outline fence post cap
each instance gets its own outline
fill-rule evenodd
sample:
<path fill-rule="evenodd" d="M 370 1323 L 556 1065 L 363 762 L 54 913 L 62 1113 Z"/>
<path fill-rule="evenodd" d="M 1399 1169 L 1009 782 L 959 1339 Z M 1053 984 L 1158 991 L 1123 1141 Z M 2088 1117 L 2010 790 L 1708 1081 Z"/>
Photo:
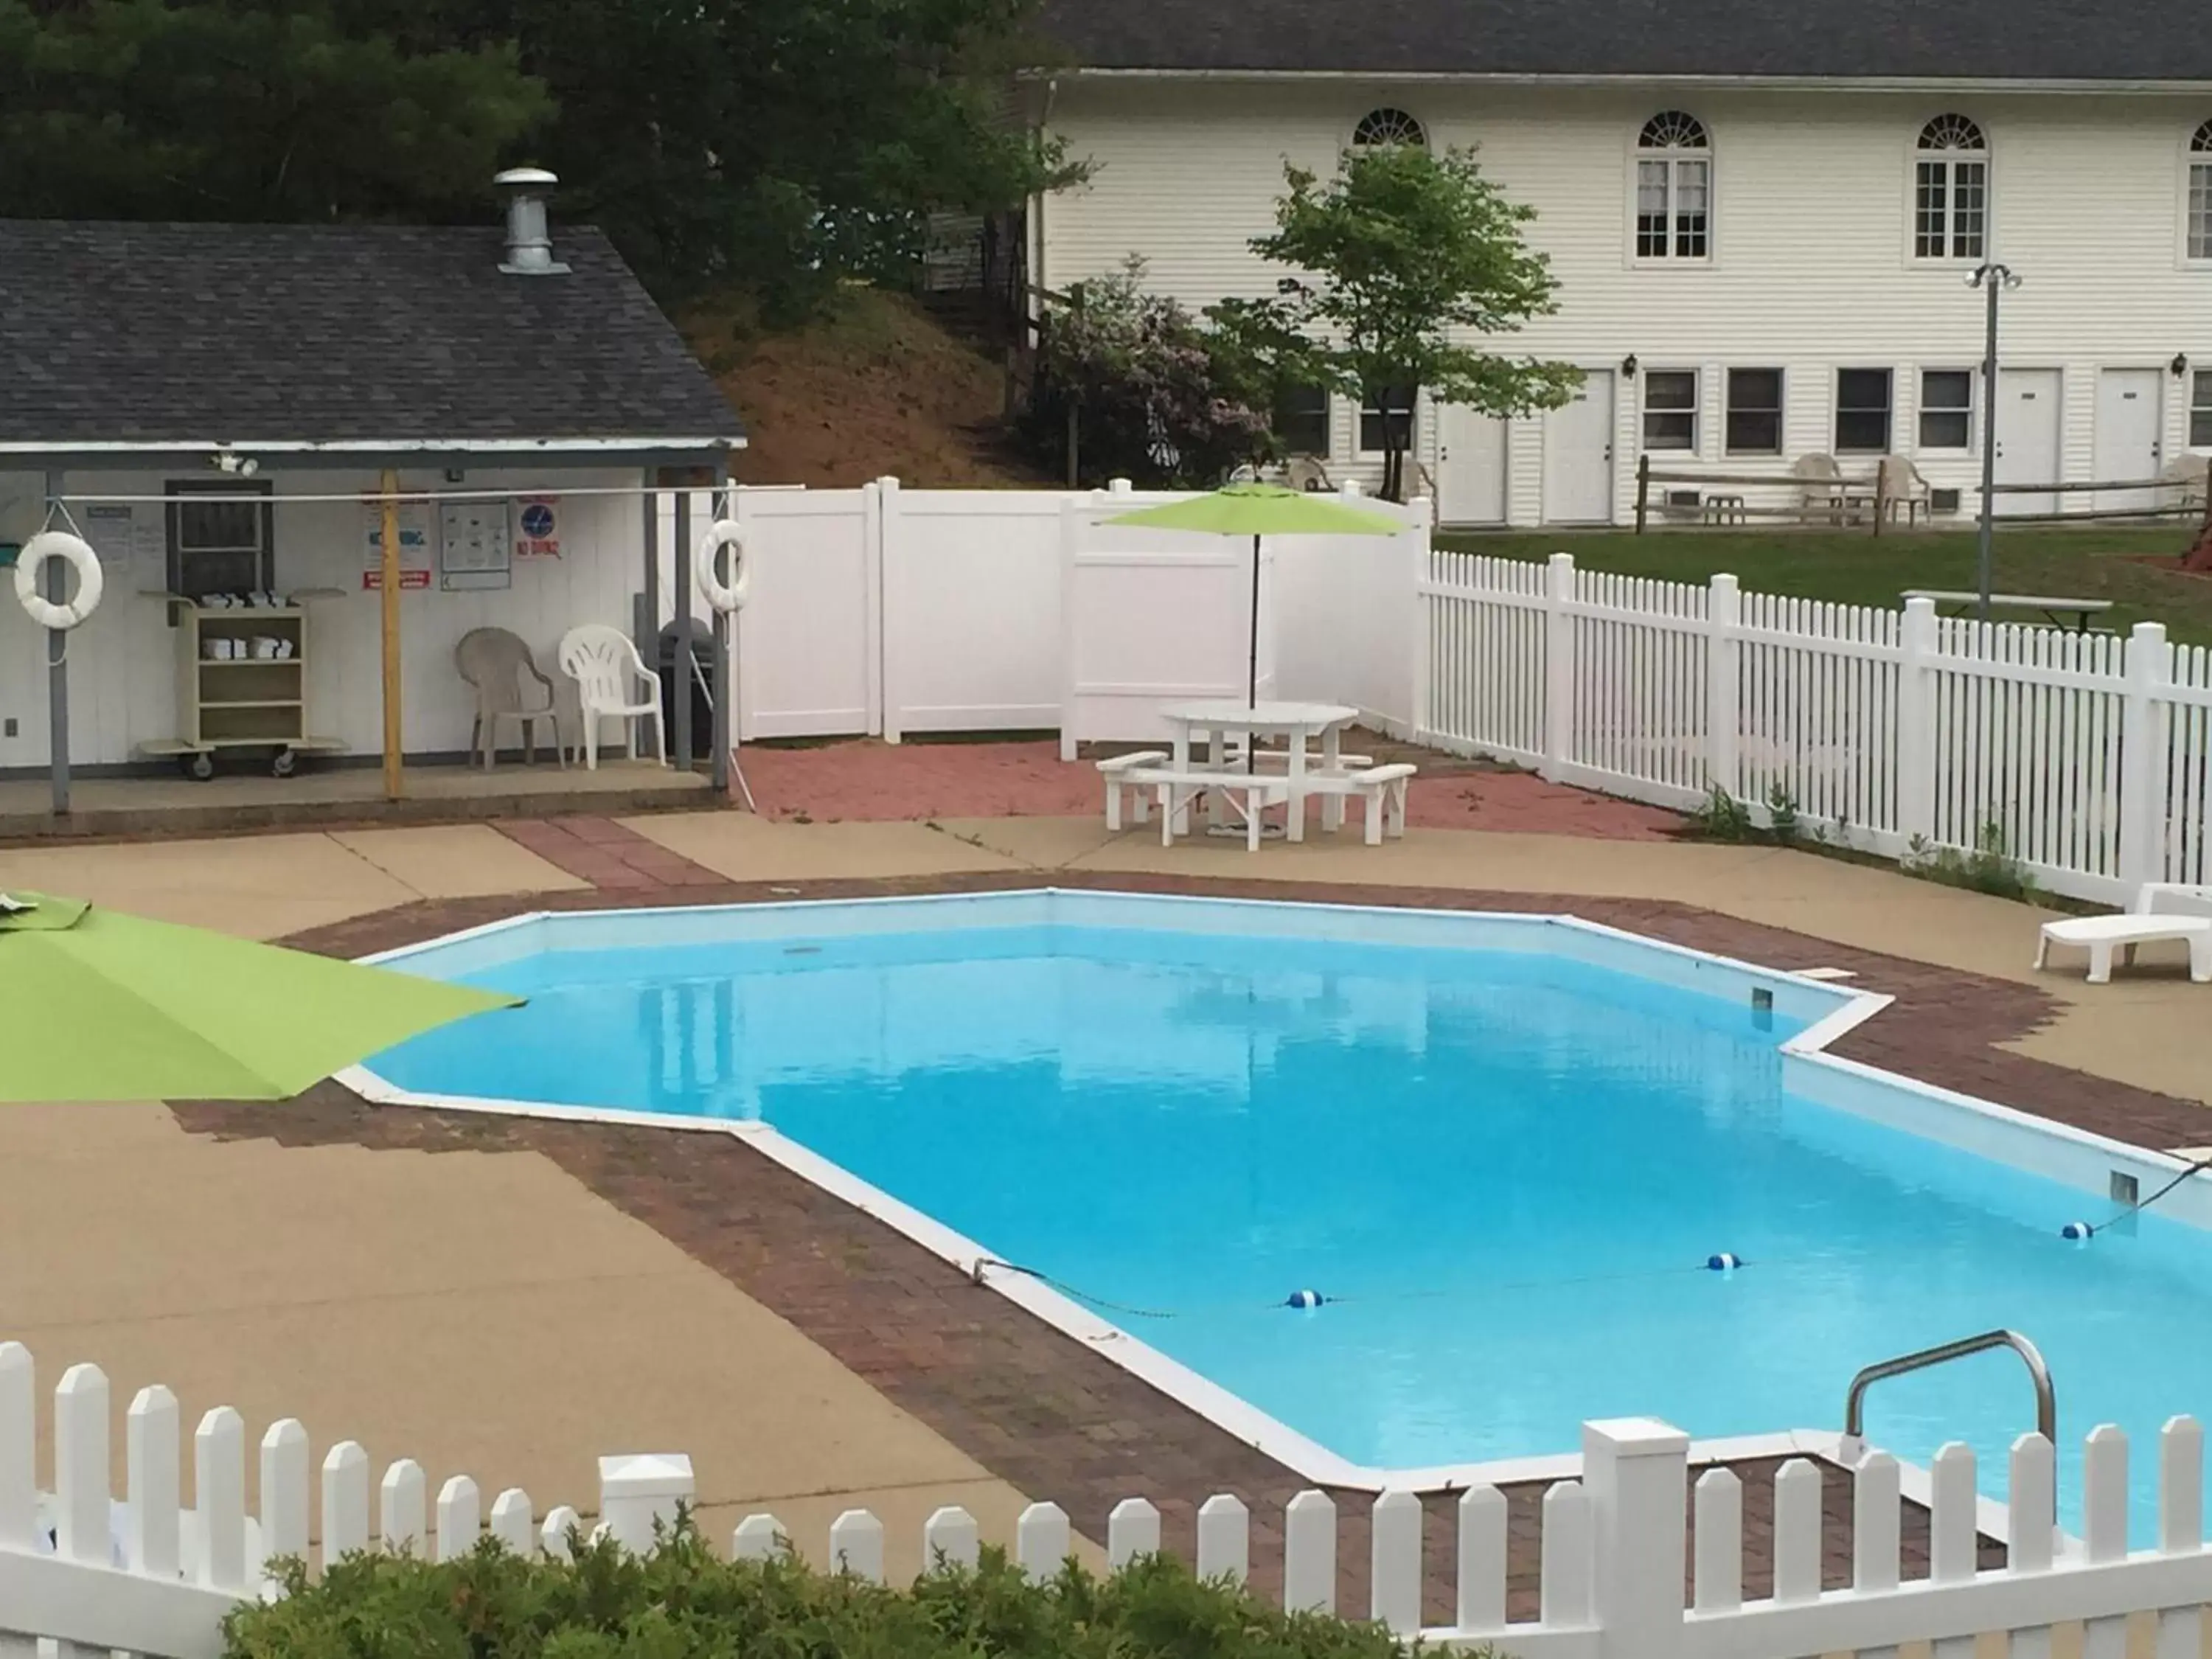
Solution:
<path fill-rule="evenodd" d="M 602 1498 L 689 1498 L 696 1489 L 690 1458 L 685 1454 L 634 1454 L 602 1456 L 599 1461 Z"/>
<path fill-rule="evenodd" d="M 1609 1449 L 1616 1456 L 1686 1455 L 1690 1440 L 1686 1433 L 1662 1420 L 1650 1418 L 1624 1418 L 1585 1422 L 1583 1429 L 1586 1450 L 1599 1448 Z"/>

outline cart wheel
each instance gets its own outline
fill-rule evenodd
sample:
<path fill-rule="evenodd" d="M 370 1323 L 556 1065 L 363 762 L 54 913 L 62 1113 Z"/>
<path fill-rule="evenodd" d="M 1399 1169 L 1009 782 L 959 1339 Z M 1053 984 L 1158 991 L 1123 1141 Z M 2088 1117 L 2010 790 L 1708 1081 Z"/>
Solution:
<path fill-rule="evenodd" d="M 179 757 L 180 769 L 185 775 L 198 781 L 207 781 L 215 775 L 215 764 L 212 755 L 206 752 L 184 754 Z"/>
<path fill-rule="evenodd" d="M 270 769 L 272 775 L 279 779 L 292 776 L 297 767 L 297 754 L 289 748 L 277 750 L 270 762 Z"/>

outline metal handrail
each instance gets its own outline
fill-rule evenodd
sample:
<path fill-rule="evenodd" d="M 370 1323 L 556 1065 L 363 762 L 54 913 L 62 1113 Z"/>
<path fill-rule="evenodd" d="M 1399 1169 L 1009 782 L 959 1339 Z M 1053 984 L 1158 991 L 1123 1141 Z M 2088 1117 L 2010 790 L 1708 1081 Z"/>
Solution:
<path fill-rule="evenodd" d="M 2057 1411 L 2054 1388 L 2046 1363 L 2034 1344 L 2021 1334 L 2007 1329 L 1997 1329 L 1876 1363 L 1860 1370 L 1849 1384 L 1844 1413 L 1844 1436 L 1856 1439 L 1862 1436 L 1864 1395 L 1872 1383 L 1996 1348 L 2008 1347 L 2021 1358 L 2030 1374 L 2036 1395 L 2038 1433 L 2055 1445 L 2057 1435 Z"/>

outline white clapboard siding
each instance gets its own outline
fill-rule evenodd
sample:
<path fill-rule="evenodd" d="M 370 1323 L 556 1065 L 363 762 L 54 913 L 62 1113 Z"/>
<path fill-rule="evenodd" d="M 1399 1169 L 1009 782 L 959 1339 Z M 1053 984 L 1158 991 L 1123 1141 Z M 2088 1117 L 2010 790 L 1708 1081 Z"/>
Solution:
<path fill-rule="evenodd" d="M 1705 1468 L 1692 1484 L 1687 1437 L 1649 1419 L 1587 1425 L 1582 1479 L 1554 1481 L 1541 1496 L 1535 1612 L 1507 1603 L 1507 1496 L 1479 1485 L 1456 1501 L 1457 1547 L 1448 1593 L 1428 1578 L 1423 1503 L 1410 1491 L 1358 1499 L 1369 1538 L 1364 1613 L 1403 1638 L 1492 1644 L 1517 1659 L 1602 1659 L 1608 1653 L 1665 1652 L 1684 1659 L 1787 1659 L 1841 1652 L 1889 1659 L 1903 1645 L 1928 1643 L 1939 1659 L 1966 1659 L 1980 1635 L 2005 1632 L 2018 1659 L 2048 1659 L 2055 1626 L 2080 1624 L 2083 1659 L 2124 1659 L 2130 1615 L 2154 1616 L 2157 1659 L 2196 1659 L 2212 1569 L 2203 1540 L 2203 1433 L 2193 1419 L 2172 1418 L 2142 1469 L 2157 1480 L 2160 1522 L 2155 1544 L 2131 1553 L 2127 1531 L 2130 1449 L 2119 1430 L 2099 1426 L 2086 1437 L 2080 1541 L 2058 1538 L 2055 1449 L 2039 1435 L 2021 1436 L 2008 1460 L 2009 1555 L 2003 1568 L 1979 1570 L 1982 1515 L 1971 1450 L 1947 1445 L 1929 1468 L 1930 1572 L 1917 1581 L 1900 1576 L 1899 1463 L 1876 1450 L 1850 1469 L 1795 1456 L 1773 1474 L 1771 1593 L 1746 1601 L 1743 1477 L 1734 1468 Z M 422 1466 L 399 1458 L 378 1482 L 373 1535 L 368 1455 L 344 1441 L 313 1463 L 305 1425 L 281 1419 L 261 1435 L 259 1516 L 246 1512 L 244 1421 L 227 1407 L 206 1412 L 192 1437 L 199 1508 L 179 1508 L 181 1415 L 167 1389 L 142 1389 L 125 1416 L 126 1504 L 115 1508 L 109 1482 L 109 1381 L 95 1365 L 70 1367 L 52 1391 L 53 1493 L 34 1486 L 39 1416 L 31 1355 L 0 1343 L 0 1656 L 27 1659 L 47 1640 L 72 1659 L 124 1650 L 158 1659 L 219 1659 L 222 1617 L 242 1598 L 270 1592 L 269 1560 L 309 1554 L 309 1517 L 319 1496 L 324 1565 L 371 1547 L 455 1559 L 488 1534 L 512 1549 L 566 1558 L 584 1520 L 563 1505 L 537 1523 L 526 1493 L 502 1491 L 484 1516 L 476 1481 L 453 1474 L 438 1487 L 431 1532 Z M 1305 1491 L 1282 1507 L 1279 1554 L 1255 1552 L 1255 1513 L 1242 1497 L 1216 1494 L 1196 1507 L 1192 1566 L 1209 1579 L 1266 1584 L 1265 1595 L 1293 1612 L 1333 1608 L 1343 1553 L 1337 1499 Z M 695 1494 L 688 1458 L 660 1455 L 602 1459 L 601 1522 L 586 1534 L 639 1548 Z M 879 1516 L 855 1508 L 798 1548 L 810 1561 L 871 1583 L 886 1582 L 886 1528 Z M 1024 1510 L 1012 1530 L 1012 1560 L 1033 1580 L 1056 1576 L 1074 1545 L 1068 1515 L 1041 1502 Z M 931 1511 L 919 1531 L 923 1571 L 973 1571 L 988 1541 L 975 1516 L 951 1504 Z M 1122 1567 L 1162 1550 L 1160 1509 L 1133 1497 L 1102 1517 L 1109 1562 Z M 1822 1585 L 1823 1492 L 1833 1481 L 1850 1481 L 1856 1532 L 1850 1583 Z M 739 1521 L 728 1539 L 733 1559 L 768 1562 L 795 1547 L 783 1524 L 765 1512 Z"/>
<path fill-rule="evenodd" d="M 1926 600 L 1891 611 L 1745 592 L 1726 574 L 1699 586 L 1582 572 L 1565 553 L 1542 565 L 1432 551 L 1419 584 L 1425 614 L 1414 736 L 1440 747 L 1530 764 L 1553 779 L 1675 809 L 1697 805 L 1717 788 L 1762 822 L 1794 812 L 1802 831 L 1897 859 L 1999 849 L 2053 892 L 2121 903 L 2145 880 L 2212 883 L 2212 652 L 2171 645 L 2159 624 L 2139 624 L 2127 638 L 1938 617 Z"/>

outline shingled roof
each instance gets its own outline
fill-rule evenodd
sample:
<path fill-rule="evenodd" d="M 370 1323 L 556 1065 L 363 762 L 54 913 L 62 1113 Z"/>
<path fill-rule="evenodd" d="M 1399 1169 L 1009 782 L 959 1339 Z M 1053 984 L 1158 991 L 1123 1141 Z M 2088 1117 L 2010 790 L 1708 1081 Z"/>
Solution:
<path fill-rule="evenodd" d="M 335 444 L 635 441 L 642 447 L 741 442 L 738 420 L 708 376 L 605 237 L 591 228 L 559 227 L 553 240 L 566 274 L 520 276 L 501 271 L 505 237 L 499 228 L 259 225 L 0 221 L 0 441 L 65 447 L 73 443 L 323 442 Z"/>
<path fill-rule="evenodd" d="M 2212 36 L 2203 15 L 2168 0 L 1047 0 L 1042 30 L 1064 63 L 1077 68 L 1150 70 L 1909 80 L 2212 82 Z"/>

